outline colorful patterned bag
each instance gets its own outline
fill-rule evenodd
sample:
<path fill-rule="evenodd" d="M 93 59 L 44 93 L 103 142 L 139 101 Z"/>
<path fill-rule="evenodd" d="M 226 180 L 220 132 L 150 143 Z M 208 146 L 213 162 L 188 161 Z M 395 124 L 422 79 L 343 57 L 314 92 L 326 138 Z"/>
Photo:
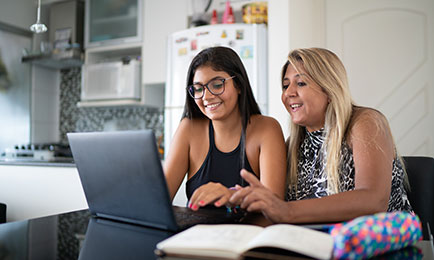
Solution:
<path fill-rule="evenodd" d="M 362 259 L 367 258 L 403 248 L 413 244 L 422 239 L 422 232 L 421 223 L 417 215 L 406 212 L 389 212 L 387 213 L 379 213 L 372 215 L 364 216 L 356 218 L 350 221 L 338 224 L 331 228 L 330 233 L 334 239 L 334 259 Z"/>

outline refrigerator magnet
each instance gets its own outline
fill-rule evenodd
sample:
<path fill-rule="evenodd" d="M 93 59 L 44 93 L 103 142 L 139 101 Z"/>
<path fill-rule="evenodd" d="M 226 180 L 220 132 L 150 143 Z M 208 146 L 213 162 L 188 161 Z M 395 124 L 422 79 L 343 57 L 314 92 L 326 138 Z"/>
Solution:
<path fill-rule="evenodd" d="M 223 30 L 221 36 L 221 38 L 226 38 L 227 36 L 227 34 L 225 30 Z"/>
<path fill-rule="evenodd" d="M 243 40 L 244 38 L 244 30 L 236 30 L 236 39 L 239 40 Z"/>
<path fill-rule="evenodd" d="M 186 37 L 182 37 L 175 40 L 176 43 L 180 43 L 184 42 L 188 40 Z"/>
<path fill-rule="evenodd" d="M 197 49 L 197 39 L 193 39 L 192 41 L 191 39 L 190 46 L 190 47 L 192 51 Z"/>
<path fill-rule="evenodd" d="M 197 32 L 196 35 L 197 37 L 207 35 L 209 34 L 209 31 L 204 31 L 202 32 Z"/>
<path fill-rule="evenodd" d="M 241 54 L 240 56 L 244 59 L 253 58 L 253 46 L 249 45 L 251 46 L 242 46 L 240 49 L 240 54 Z"/>
<path fill-rule="evenodd" d="M 187 54 L 187 48 L 185 47 L 181 48 L 179 48 L 178 51 L 178 56 L 182 56 Z"/>

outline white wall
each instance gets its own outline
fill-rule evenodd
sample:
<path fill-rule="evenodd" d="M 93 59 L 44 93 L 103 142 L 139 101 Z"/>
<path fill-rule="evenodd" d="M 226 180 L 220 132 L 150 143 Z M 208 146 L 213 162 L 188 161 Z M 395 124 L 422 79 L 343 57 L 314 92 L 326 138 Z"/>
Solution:
<path fill-rule="evenodd" d="M 342 60 L 346 67 L 349 80 L 350 90 L 356 102 L 361 105 L 377 108 L 388 118 L 399 152 L 404 155 L 415 155 L 434 156 L 434 142 L 432 135 L 434 127 L 434 1 L 429 0 L 396 1 L 380 0 L 370 1 L 348 0 L 327 0 L 325 9 L 326 15 L 327 47 L 335 52 Z"/>
<path fill-rule="evenodd" d="M 174 1 L 170 0 L 145 1 L 144 6 L 144 11 L 143 24 L 144 29 L 143 33 L 144 37 L 143 41 L 142 58 L 143 62 L 142 67 L 142 84 L 152 84 L 165 82 L 166 77 L 166 62 L 167 58 L 166 54 L 167 50 L 167 39 L 170 34 L 174 32 L 186 29 L 188 27 L 187 20 L 187 0 L 178 0 Z M 177 11 L 175 12 L 168 12 L 168 5 L 172 9 Z"/>
<path fill-rule="evenodd" d="M 31 68 L 31 76 L 27 77 L 14 75 L 17 79 L 28 80 L 25 84 L 26 89 L 30 93 L 22 93 L 17 97 L 26 100 L 28 107 L 23 107 L 19 108 L 15 106 L 11 108 L 16 110 L 21 109 L 21 113 L 26 113 L 31 122 L 27 122 L 27 128 L 22 127 L 14 123 L 16 120 L 9 120 L 5 123 L 22 131 L 26 130 L 25 134 L 25 138 L 16 131 L 15 137 L 4 141 L 10 147 L 17 144 L 25 144 L 31 142 L 35 143 L 50 142 L 57 142 L 59 139 L 58 123 L 59 117 L 59 71 L 47 69 L 42 67 L 27 65 L 22 67 L 27 69 Z M 37 0 L 2 0 L 0 6 L 0 22 L 16 28 L 23 29 L 29 31 L 30 25 L 36 22 L 37 4 Z M 9 46 L 15 47 L 8 50 L 14 50 L 19 49 L 13 53 L 14 63 L 22 64 L 20 60 L 22 53 L 22 49 L 32 50 L 39 49 L 39 42 L 47 38 L 48 34 L 43 34 L 34 35 L 33 44 L 29 41 L 28 45 L 22 46 L 16 43 L 9 43 Z M 48 6 L 42 6 L 41 15 L 42 22 L 48 24 Z M 14 40 L 10 37 L 24 37 L 9 33 L 4 32 L 7 38 L 3 41 Z M 4 53 L 4 57 L 8 55 L 12 55 L 12 53 Z M 0 153 L 5 149 L 0 145 Z"/>
<path fill-rule="evenodd" d="M 49 143 L 58 142 L 60 138 L 59 129 L 59 110 L 60 106 L 59 102 L 60 88 L 60 74 L 59 70 L 50 69 L 38 66 L 33 66 L 32 75 L 32 87 L 31 104 L 32 108 L 31 123 L 31 139 L 32 143 Z"/>
<path fill-rule="evenodd" d="M 280 101 L 280 69 L 289 50 L 302 47 L 321 47 L 328 48 L 337 53 L 343 61 L 348 73 L 351 91 L 356 102 L 361 105 L 377 108 L 386 115 L 389 121 L 400 153 L 404 155 L 415 155 L 434 156 L 434 140 L 432 136 L 434 121 L 434 73 L 434 32 L 433 28 L 434 12 L 434 2 L 430 0 L 399 1 L 377 0 L 372 1 L 346 0 L 293 0 L 289 1 L 269 0 L 268 8 L 269 22 L 269 114 L 279 120 L 287 138 L 288 134 L 289 116 Z"/>
<path fill-rule="evenodd" d="M 8 87 L 0 89 L 0 154 L 7 148 L 13 148 L 14 145 L 28 143 L 30 136 L 30 113 L 31 71 L 30 66 L 21 63 L 20 59 L 22 48 L 29 48 L 31 45 L 31 39 L 27 37 L 0 30 L 0 56 L 5 67 L 6 67 L 9 80 Z"/>
<path fill-rule="evenodd" d="M 289 51 L 296 48 L 309 47 L 324 47 L 325 42 L 324 9 L 324 0 L 293 0 L 289 1 L 273 0 L 268 0 L 268 12 L 269 68 L 269 82 L 268 86 L 269 90 L 268 94 L 269 98 L 268 102 L 269 106 L 269 115 L 277 119 L 280 123 L 286 139 L 289 135 L 289 127 L 290 119 L 288 114 L 281 101 L 281 69 L 285 62 Z"/>
<path fill-rule="evenodd" d="M 22 29 L 30 30 L 29 28 L 36 20 L 36 16 L 37 0 L 1 0 L 0 5 L 0 22 L 7 23 L 7 24 L 16 26 Z"/>
<path fill-rule="evenodd" d="M 290 1 L 270 0 L 268 3 L 268 44 L 269 48 L 268 53 L 268 114 L 276 119 L 280 122 L 285 138 L 288 137 L 289 129 L 289 116 L 281 101 L 281 68 L 286 61 L 286 57 L 290 49 L 290 28 L 289 9 Z"/>

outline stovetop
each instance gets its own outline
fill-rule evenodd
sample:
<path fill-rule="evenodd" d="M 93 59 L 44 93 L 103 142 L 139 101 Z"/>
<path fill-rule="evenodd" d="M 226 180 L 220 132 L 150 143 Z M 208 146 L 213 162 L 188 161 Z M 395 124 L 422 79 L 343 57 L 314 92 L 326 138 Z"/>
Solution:
<path fill-rule="evenodd" d="M 70 148 L 68 144 L 54 143 L 42 143 L 38 144 L 32 144 L 16 145 L 11 149 L 7 149 L 1 154 L 0 158 L 5 160 L 20 161 L 52 161 L 71 162 L 73 161 L 72 154 Z"/>

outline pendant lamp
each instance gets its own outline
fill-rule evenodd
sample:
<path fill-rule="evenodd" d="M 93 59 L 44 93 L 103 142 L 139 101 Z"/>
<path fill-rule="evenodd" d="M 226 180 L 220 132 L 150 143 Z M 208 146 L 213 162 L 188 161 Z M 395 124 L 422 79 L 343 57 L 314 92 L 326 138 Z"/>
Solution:
<path fill-rule="evenodd" d="M 41 4 L 41 0 L 38 0 L 37 16 L 37 20 L 35 24 L 31 25 L 30 30 L 35 33 L 37 34 L 39 33 L 43 33 L 47 31 L 47 29 L 46 25 L 40 22 L 40 14 Z"/>

